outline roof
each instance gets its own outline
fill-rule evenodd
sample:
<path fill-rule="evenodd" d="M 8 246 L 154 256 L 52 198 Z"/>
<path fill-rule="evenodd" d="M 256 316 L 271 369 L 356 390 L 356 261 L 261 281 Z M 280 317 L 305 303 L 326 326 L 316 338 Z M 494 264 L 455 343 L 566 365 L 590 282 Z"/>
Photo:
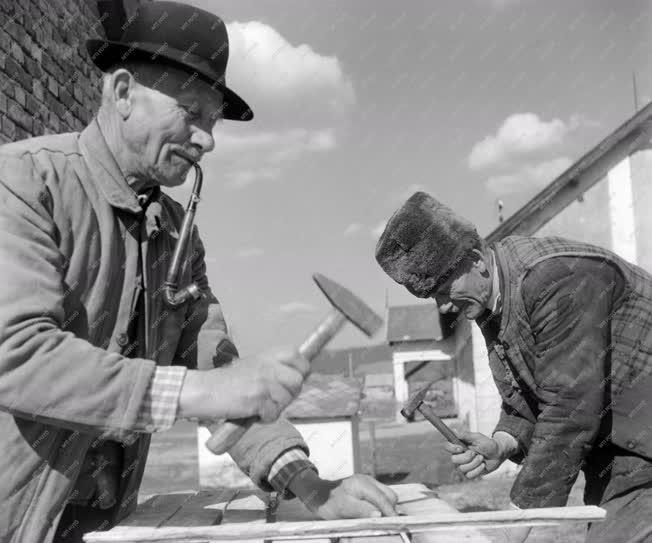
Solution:
<path fill-rule="evenodd" d="M 387 339 L 390 344 L 398 342 L 431 340 L 440 341 L 443 337 L 437 306 L 433 303 L 414 305 L 389 307 L 387 317 Z"/>
<path fill-rule="evenodd" d="M 381 344 L 355 347 L 340 349 L 323 349 L 311 363 L 312 371 L 324 374 L 335 374 L 348 375 L 349 369 L 349 360 L 355 369 L 361 366 L 377 363 L 386 363 L 388 368 L 391 368 L 392 352 L 389 346 L 385 343 Z"/>
<path fill-rule="evenodd" d="M 597 182 L 605 176 L 606 172 L 627 156 L 642 148 L 649 148 L 652 114 L 652 102 L 645 106 L 562 173 L 545 188 L 486 237 L 490 243 L 511 235 L 530 235 L 534 233 Z"/>
<path fill-rule="evenodd" d="M 284 416 L 289 419 L 324 418 L 346 417 L 355 415 L 359 411 L 362 394 L 362 384 L 360 379 L 342 377 L 334 375 L 326 375 L 312 373 L 305 382 L 299 396 L 284 410 Z"/>

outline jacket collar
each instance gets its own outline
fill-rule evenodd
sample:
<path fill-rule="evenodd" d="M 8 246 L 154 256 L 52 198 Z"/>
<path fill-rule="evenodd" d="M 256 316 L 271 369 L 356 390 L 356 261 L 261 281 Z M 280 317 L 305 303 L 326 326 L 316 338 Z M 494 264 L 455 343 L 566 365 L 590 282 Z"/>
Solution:
<path fill-rule="evenodd" d="M 136 214 L 140 214 L 145 206 L 146 228 L 148 238 L 160 230 L 160 225 L 169 223 L 164 206 L 160 204 L 161 190 L 158 186 L 152 191 L 144 206 L 141 206 L 137 193 L 130 187 L 118 165 L 107 144 L 96 117 L 80 134 L 79 143 L 82 154 L 90 172 L 92 180 L 100 189 L 108 201 L 113 207 Z"/>

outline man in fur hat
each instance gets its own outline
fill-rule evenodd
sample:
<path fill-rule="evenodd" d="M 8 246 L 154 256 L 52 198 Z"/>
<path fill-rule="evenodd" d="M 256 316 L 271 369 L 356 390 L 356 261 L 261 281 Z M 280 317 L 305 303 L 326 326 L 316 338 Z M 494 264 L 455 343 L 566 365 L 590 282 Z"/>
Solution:
<path fill-rule="evenodd" d="M 3 273 L 0 290 L 0 539 L 4 543 L 80 542 L 84 532 L 109 529 L 135 509 L 152 433 L 169 429 L 178 418 L 210 420 L 254 416 L 269 424 L 255 424 L 229 452 L 240 466 L 261 488 L 299 497 L 313 512 L 325 518 L 394 515 L 395 493 L 363 474 L 336 481 L 322 480 L 310 460 L 305 442 L 288 421 L 274 419 L 299 392 L 310 365 L 293 348 L 234 360 L 238 354 L 229 337 L 219 304 L 208 283 L 203 245 L 196 227 L 190 234 L 180 268 L 179 288 L 195 282 L 199 296 L 171 305 L 164 298 L 170 258 L 179 242 L 184 210 L 160 189 L 182 184 L 192 166 L 215 147 L 212 129 L 219 119 L 246 121 L 253 115 L 247 104 L 225 84 L 229 40 L 222 20 L 213 14 L 175 2 L 146 2 L 123 26 L 122 40 L 88 40 L 88 55 L 104 74 L 101 105 L 94 120 L 81 132 L 31 138 L 0 147 L 0 257 Z"/>
<path fill-rule="evenodd" d="M 511 491 L 512 503 L 521 508 L 564 506 L 581 469 L 586 479 L 584 500 L 607 509 L 607 521 L 590 526 L 587 538 L 590 542 L 652 541 L 652 418 L 647 404 L 652 396 L 652 276 L 611 252 L 592 245 L 559 238 L 508 237 L 489 246 L 478 234 L 473 225 L 427 194 L 418 191 L 390 219 L 376 247 L 376 259 L 387 274 L 419 298 L 434 298 L 442 313 L 457 312 L 478 324 L 486 340 L 490 367 L 502 399 L 501 417 L 491 437 L 463 431 L 460 436 L 469 448 L 448 444 L 454 462 L 469 479 L 496 470 L 507 458 L 522 465 Z"/>

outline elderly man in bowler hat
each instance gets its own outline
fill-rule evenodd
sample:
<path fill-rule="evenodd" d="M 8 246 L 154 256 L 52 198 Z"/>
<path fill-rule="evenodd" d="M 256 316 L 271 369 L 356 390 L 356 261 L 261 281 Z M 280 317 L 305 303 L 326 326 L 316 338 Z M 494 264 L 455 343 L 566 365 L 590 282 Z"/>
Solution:
<path fill-rule="evenodd" d="M 592 542 L 629 542 L 652 541 L 652 418 L 646 404 L 652 396 L 652 275 L 601 247 L 560 238 L 509 237 L 488 246 L 471 223 L 424 192 L 417 192 L 391 217 L 377 245 L 376 259 L 387 274 L 419 298 L 434 298 L 441 312 L 460 312 L 464 318 L 477 321 L 486 341 L 490 367 L 502 400 L 500 419 L 491 437 L 465 431 L 459 435 L 469 448 L 447 444 L 453 462 L 469 479 L 496 470 L 507 458 L 522 465 L 511 491 L 512 504 L 521 508 L 564 506 L 581 469 L 586 479 L 584 501 L 607 509 L 607 521 L 590 526 L 586 540 Z M 524 540 L 528 530 L 522 530 L 513 537 Z"/>
<path fill-rule="evenodd" d="M 197 282 L 201 296 L 178 307 L 165 307 L 162 294 L 168 267 L 181 230 L 184 209 L 160 190 L 181 184 L 194 164 L 214 148 L 212 128 L 219 119 L 246 121 L 254 116 L 248 105 L 225 84 L 229 41 L 223 21 L 211 13 L 175 2 L 148 2 L 126 23 L 121 41 L 88 40 L 90 58 L 104 72 L 101 108 L 83 132 L 37 137 L 0 147 L 0 257 L 5 275 L 0 285 L 0 478 L 0 541 L 20 543 L 79 541 L 88 530 L 107 530 L 135 509 L 152 432 L 168 429 L 179 418 L 205 420 L 257 416 L 267 423 L 254 426 L 230 452 L 243 470 L 262 488 L 297 497 L 323 518 L 394 515 L 395 493 L 362 474 L 336 481 L 322 480 L 308 457 L 305 442 L 288 421 L 276 420 L 283 408 L 297 395 L 310 366 L 294 349 L 279 350 L 237 360 L 219 305 L 208 284 L 202 242 L 194 227 L 180 275 L 182 284 Z"/>

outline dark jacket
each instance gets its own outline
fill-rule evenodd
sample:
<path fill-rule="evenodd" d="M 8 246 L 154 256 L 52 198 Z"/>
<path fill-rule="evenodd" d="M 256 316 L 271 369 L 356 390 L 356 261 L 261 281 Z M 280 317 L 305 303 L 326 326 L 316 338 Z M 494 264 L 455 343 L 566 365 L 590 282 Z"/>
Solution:
<path fill-rule="evenodd" d="M 652 458 L 652 420 L 641 405 L 652 393 L 652 279 L 648 273 L 601 248 L 558 238 L 533 238 L 509 237 L 493 245 L 500 277 L 503 306 L 499 321 L 490 318 L 479 321 L 487 342 L 491 369 L 503 401 L 501 417 L 497 428 L 515 436 L 519 442 L 523 465 L 512 490 L 512 500 L 522 507 L 560 506 L 565 504 L 571 487 L 584 463 L 598 442 L 605 440 L 644 457 Z M 580 270 L 587 259 L 597 264 L 597 270 L 604 269 L 604 273 L 583 274 Z"/>
<path fill-rule="evenodd" d="M 148 206 L 145 221 L 136 220 L 141 208 L 110 153 L 95 119 L 83 132 L 34 138 L 0 147 L 0 260 L 3 274 L 0 289 L 0 541 L 22 542 L 50 541 L 91 442 L 100 436 L 120 442 L 137 431 L 139 438 L 124 447 L 125 476 L 120 481 L 118 516 L 108 520 L 115 522 L 134 510 L 149 445 L 149 428 L 138 428 L 136 418 L 156 364 L 210 367 L 217 347 L 228 335 L 219 305 L 208 284 L 202 243 L 195 227 L 179 283 L 184 285 L 195 279 L 206 296 L 198 301 L 174 310 L 164 307 L 161 290 L 183 217 L 183 208 L 164 194 Z M 271 464 L 285 448 L 306 445 L 288 422 L 254 427 L 231 452 L 238 464 L 261 486 Z M 124 357 L 129 319 L 141 287 L 136 279 L 139 229 L 143 229 L 142 257 L 146 292 L 144 307 L 144 358 Z"/>

